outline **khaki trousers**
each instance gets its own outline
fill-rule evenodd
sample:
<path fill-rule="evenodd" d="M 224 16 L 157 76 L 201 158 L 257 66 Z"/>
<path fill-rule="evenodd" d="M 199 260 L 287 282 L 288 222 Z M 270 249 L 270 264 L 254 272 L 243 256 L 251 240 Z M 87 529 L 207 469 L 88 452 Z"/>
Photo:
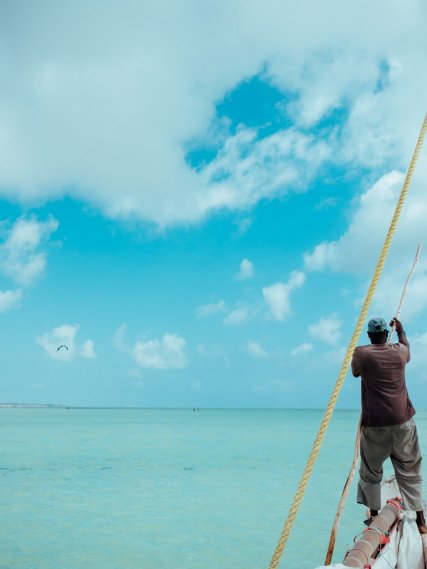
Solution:
<path fill-rule="evenodd" d="M 416 426 L 414 420 L 410 420 L 400 425 L 384 427 L 362 427 L 360 447 L 360 476 L 357 493 L 357 502 L 375 510 L 381 510 L 381 488 L 380 484 L 383 476 L 383 465 L 386 459 L 390 458 L 394 468 L 396 478 L 403 501 L 404 508 L 408 510 L 420 511 L 424 509 L 422 486 L 421 464 L 422 458 L 420 451 Z"/>

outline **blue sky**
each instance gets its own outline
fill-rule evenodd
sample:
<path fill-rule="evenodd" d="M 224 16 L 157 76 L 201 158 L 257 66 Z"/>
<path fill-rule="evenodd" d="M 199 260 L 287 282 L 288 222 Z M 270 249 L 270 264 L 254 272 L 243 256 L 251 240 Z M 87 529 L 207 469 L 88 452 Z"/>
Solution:
<path fill-rule="evenodd" d="M 305 0 L 298 7 L 271 1 L 268 11 L 257 3 L 219 2 L 201 8 L 199 2 L 169 3 L 167 12 L 153 2 L 121 4 L 114 3 L 2 3 L 0 10 L 0 49 L 3 72 L 0 77 L 0 310 L 2 347 L 1 402 L 110 406 L 267 407 L 324 407 L 337 375 L 395 205 L 424 114 L 427 77 L 424 60 L 426 11 L 422 2 L 409 1 L 345 4 L 330 0 L 322 4 Z M 427 151 L 424 147 L 370 316 L 392 317 L 419 241 L 427 242 L 426 212 Z M 414 352 L 408 372 L 408 385 L 416 408 L 426 408 L 427 263 L 425 254 L 419 262 L 402 314 Z M 359 382 L 348 376 L 338 406 L 352 409 L 359 405 Z M 56 350 L 64 342 L 70 350 Z"/>

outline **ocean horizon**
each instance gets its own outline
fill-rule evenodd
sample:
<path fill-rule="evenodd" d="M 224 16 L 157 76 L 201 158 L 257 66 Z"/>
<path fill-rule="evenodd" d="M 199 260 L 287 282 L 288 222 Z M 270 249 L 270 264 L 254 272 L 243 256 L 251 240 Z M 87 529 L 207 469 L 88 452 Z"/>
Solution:
<path fill-rule="evenodd" d="M 325 408 L 319 407 L 231 407 L 225 406 L 221 407 L 215 406 L 210 407 L 184 406 L 132 406 L 128 405 L 116 406 L 84 405 L 74 405 L 59 403 L 13 403 L 5 402 L 0 404 L 0 408 L 5 407 L 40 408 L 55 408 L 78 409 L 130 409 L 175 410 L 234 410 L 232 411 L 246 410 L 297 411 L 325 411 Z M 361 411 L 357 408 L 350 408 L 336 407 L 336 411 Z"/>

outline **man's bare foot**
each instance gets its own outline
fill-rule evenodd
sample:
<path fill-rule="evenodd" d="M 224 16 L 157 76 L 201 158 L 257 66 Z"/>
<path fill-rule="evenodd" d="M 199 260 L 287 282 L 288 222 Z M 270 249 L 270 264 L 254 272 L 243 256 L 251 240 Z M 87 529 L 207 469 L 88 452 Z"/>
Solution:
<path fill-rule="evenodd" d="M 426 534 L 427 534 L 427 530 L 426 523 L 423 511 L 417 511 L 416 514 L 416 521 L 419 532 L 421 535 Z"/>
<path fill-rule="evenodd" d="M 418 530 L 421 535 L 427 534 L 427 527 L 424 525 L 419 524 L 417 523 Z"/>

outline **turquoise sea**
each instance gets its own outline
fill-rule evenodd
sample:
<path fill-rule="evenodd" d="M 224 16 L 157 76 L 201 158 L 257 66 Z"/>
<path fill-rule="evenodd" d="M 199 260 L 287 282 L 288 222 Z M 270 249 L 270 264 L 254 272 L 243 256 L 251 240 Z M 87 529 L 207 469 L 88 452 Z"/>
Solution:
<path fill-rule="evenodd" d="M 256 410 L 46 409 L 2 408 L 0 412 L 1 486 L 0 568 L 24 569 L 267 569 L 323 413 L 310 410 Z M 311 569 L 323 563 L 330 529 L 344 482 L 352 460 L 358 411 L 336 411 L 280 566 L 292 569 Z M 355 504 L 355 484 L 349 496 L 338 539 L 336 561 L 342 560 L 346 545 L 361 528 L 364 508 Z M 427 412 L 419 412 L 416 417 L 423 453 L 427 453 Z"/>

